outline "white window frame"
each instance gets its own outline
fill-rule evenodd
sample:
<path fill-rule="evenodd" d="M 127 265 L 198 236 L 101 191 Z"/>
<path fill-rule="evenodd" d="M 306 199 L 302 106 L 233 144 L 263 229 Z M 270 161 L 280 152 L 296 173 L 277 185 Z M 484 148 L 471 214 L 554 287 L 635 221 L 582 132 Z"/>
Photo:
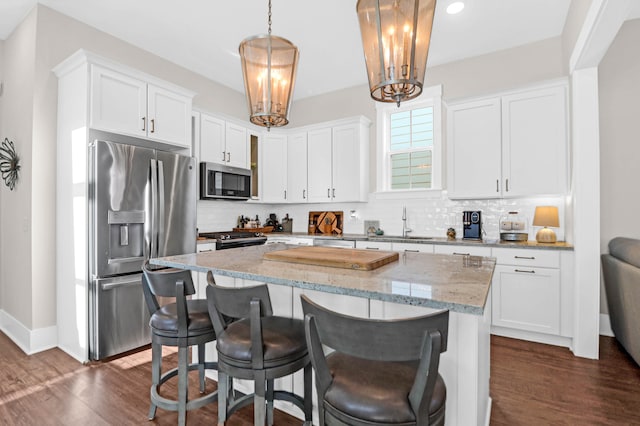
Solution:
<path fill-rule="evenodd" d="M 416 198 L 434 196 L 439 196 L 442 186 L 443 161 L 442 156 L 442 85 L 423 88 L 423 93 L 416 99 L 402 103 L 400 107 L 393 103 L 376 103 L 377 117 L 377 125 L 376 174 L 377 198 Z M 396 112 L 417 109 L 431 106 L 433 110 L 433 137 L 432 160 L 432 187 L 428 189 L 416 189 L 394 190 L 390 189 L 390 120 L 391 114 Z"/>

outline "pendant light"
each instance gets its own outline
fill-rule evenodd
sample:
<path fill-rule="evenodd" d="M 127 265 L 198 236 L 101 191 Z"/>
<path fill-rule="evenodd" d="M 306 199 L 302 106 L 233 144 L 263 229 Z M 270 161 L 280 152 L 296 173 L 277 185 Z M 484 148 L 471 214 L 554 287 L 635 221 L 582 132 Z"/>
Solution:
<path fill-rule="evenodd" d="M 358 0 L 356 7 L 360 25 L 371 96 L 374 100 L 382 102 L 396 102 L 399 107 L 401 102 L 412 99 L 420 95 L 422 91 L 436 3 L 436 0 Z"/>
<path fill-rule="evenodd" d="M 297 64 L 299 53 L 297 47 L 287 40 L 283 38 L 271 35 L 271 0 L 269 0 L 268 27 L 268 35 L 258 35 L 247 38 L 241 42 L 239 49 L 242 65 L 244 81 L 251 123 L 268 128 L 288 125 L 288 114 L 295 81 Z"/>

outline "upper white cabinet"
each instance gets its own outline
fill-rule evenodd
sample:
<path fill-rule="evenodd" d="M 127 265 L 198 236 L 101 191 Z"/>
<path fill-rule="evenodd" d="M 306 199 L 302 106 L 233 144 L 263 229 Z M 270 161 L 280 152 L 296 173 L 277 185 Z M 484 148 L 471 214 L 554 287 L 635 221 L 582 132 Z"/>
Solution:
<path fill-rule="evenodd" d="M 321 128 L 309 130 L 307 134 L 307 170 L 308 202 L 333 202 L 366 201 L 368 194 L 368 158 L 369 122 L 365 119 L 358 119 L 357 121 Z"/>
<path fill-rule="evenodd" d="M 169 84 L 163 85 L 156 82 L 152 83 L 139 78 L 98 65 L 92 64 L 91 69 L 91 83 L 89 125 L 93 128 L 110 132 L 148 138 L 186 147 L 190 146 L 191 136 L 191 118 L 192 96 Z"/>
<path fill-rule="evenodd" d="M 280 134 L 268 134 L 263 135 L 261 142 L 262 164 L 261 163 L 262 175 L 262 201 L 267 202 L 280 203 L 287 202 L 288 198 L 287 181 L 287 139 L 286 135 Z"/>
<path fill-rule="evenodd" d="M 565 81 L 527 90 L 509 93 L 490 98 L 453 104 L 449 106 L 447 116 L 448 165 L 448 197 L 453 198 L 491 198 L 565 194 L 567 190 L 568 163 L 567 85 Z"/>
<path fill-rule="evenodd" d="M 287 197 L 287 201 L 291 203 L 305 203 L 308 199 L 308 185 L 307 181 L 308 177 L 307 156 L 307 132 L 300 132 L 288 135 L 287 140 L 287 186 L 288 190 Z"/>
<path fill-rule="evenodd" d="M 244 127 L 204 113 L 200 114 L 200 155 L 199 160 L 205 162 L 210 162 L 243 168 L 248 168 L 248 164 L 249 142 L 247 136 L 247 131 Z"/>

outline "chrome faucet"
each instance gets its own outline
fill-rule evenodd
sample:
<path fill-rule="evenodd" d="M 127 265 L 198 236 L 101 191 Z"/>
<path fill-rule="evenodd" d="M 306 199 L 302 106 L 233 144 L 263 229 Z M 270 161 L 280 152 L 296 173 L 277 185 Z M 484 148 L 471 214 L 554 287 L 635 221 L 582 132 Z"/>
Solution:
<path fill-rule="evenodd" d="M 408 233 L 413 231 L 411 230 L 413 229 L 408 228 L 406 224 L 407 221 L 406 206 L 403 206 L 403 210 L 402 219 L 403 222 L 402 235 L 403 238 L 406 238 Z"/>

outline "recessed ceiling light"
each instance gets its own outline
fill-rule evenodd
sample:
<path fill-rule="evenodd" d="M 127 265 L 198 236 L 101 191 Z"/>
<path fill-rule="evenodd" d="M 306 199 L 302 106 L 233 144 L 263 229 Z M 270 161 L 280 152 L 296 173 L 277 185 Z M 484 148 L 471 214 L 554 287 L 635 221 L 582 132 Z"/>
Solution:
<path fill-rule="evenodd" d="M 459 1 L 458 2 L 454 2 L 449 5 L 446 10 L 448 14 L 456 14 L 460 12 L 464 9 L 464 3 Z"/>

